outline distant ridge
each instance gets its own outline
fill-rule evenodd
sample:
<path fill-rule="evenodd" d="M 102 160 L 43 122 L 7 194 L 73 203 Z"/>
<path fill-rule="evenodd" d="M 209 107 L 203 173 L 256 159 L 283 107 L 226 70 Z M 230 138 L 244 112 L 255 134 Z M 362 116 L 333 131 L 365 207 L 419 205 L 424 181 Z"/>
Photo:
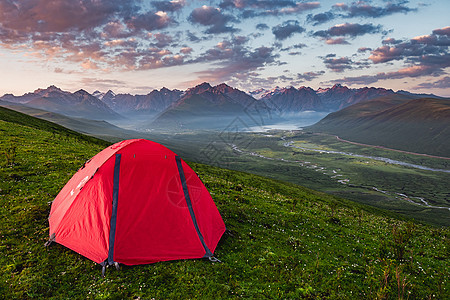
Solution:
<path fill-rule="evenodd" d="M 214 86 L 205 82 L 184 91 L 168 89 L 164 87 L 159 90 L 154 90 L 145 95 L 117 94 L 110 90 L 106 92 L 96 91 L 91 94 L 83 90 L 72 93 L 64 91 L 53 85 L 45 89 L 39 89 L 21 96 L 15 96 L 11 94 L 6 94 L 0 98 L 0 103 L 5 101 L 10 103 L 21 104 L 31 107 L 76 117 L 113 120 L 123 115 L 130 117 L 135 115 L 146 116 L 155 116 L 181 105 L 185 100 L 194 95 L 198 95 L 208 100 L 210 104 L 218 104 L 218 110 L 224 101 L 236 104 L 244 108 L 251 106 L 257 101 L 258 105 L 267 109 L 275 110 L 279 115 L 308 111 L 333 112 L 357 103 L 384 96 L 401 95 L 412 99 L 425 97 L 441 99 L 443 98 L 430 94 L 416 94 L 402 90 L 395 92 L 389 89 L 370 87 L 354 89 L 338 84 L 330 88 L 320 88 L 316 90 L 309 87 L 276 87 L 271 90 L 262 89 L 246 92 L 232 87 L 224 83 Z"/>
<path fill-rule="evenodd" d="M 114 120 L 122 118 L 120 115 L 103 102 L 90 94 L 84 90 L 80 90 L 73 93 L 64 91 L 54 86 L 50 86 L 45 89 L 38 89 L 33 92 L 25 94 L 21 96 L 16 96 L 9 94 L 4 95 L 0 100 L 6 101 L 15 104 L 21 104 L 29 107 L 36 108 L 48 111 L 62 114 L 73 117 L 80 117 L 95 120 L 101 120 L 105 119 L 110 120 Z"/>
<path fill-rule="evenodd" d="M 172 104 L 168 109 L 160 114 L 149 126 L 150 128 L 167 129 L 222 129 L 238 117 L 251 123 L 251 115 L 252 111 L 260 103 L 252 97 L 244 92 L 224 84 L 212 86 L 208 83 L 203 83 L 188 90 L 182 94 L 180 99 Z"/>
<path fill-rule="evenodd" d="M 383 146 L 396 149 L 446 157 L 450 157 L 450 99 L 422 98 L 415 99 L 412 95 L 397 95 L 383 97 L 356 104 L 328 115 L 323 119 L 312 126 L 308 127 L 309 130 L 337 135 L 343 139 L 366 144 Z"/>

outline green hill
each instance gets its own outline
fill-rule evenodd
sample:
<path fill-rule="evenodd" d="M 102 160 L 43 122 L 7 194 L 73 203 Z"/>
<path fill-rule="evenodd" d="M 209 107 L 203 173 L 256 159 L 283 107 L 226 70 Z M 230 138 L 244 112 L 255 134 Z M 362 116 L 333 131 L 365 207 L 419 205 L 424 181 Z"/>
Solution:
<path fill-rule="evenodd" d="M 337 135 L 342 138 L 357 142 L 402 150 L 441 156 L 450 157 L 450 100 L 429 98 L 412 99 L 399 96 L 390 96 L 372 100 L 362 103 L 355 104 L 340 111 L 332 113 L 307 129 Z"/>
<path fill-rule="evenodd" d="M 109 268 L 105 278 L 101 278 L 101 266 L 58 244 L 47 249 L 43 245 L 48 238 L 48 215 L 51 202 L 67 181 L 84 162 L 106 146 L 106 142 L 82 135 L 54 124 L 5 109 L 0 109 L 0 151 L 6 159 L 0 160 L 0 296 L 6 299 L 186 299 L 190 298 L 213 299 L 245 298 L 292 299 L 372 299 L 379 298 L 444 299 L 449 291 L 449 230 L 393 219 L 376 210 L 298 186 L 244 173 L 190 163 L 210 191 L 227 226 L 227 230 L 218 246 L 215 254 L 224 263 L 212 263 L 206 260 L 184 260 L 129 267 L 123 265 L 120 271 Z"/>
<path fill-rule="evenodd" d="M 110 141 L 119 141 L 118 135 L 119 136 L 130 139 L 136 136 L 135 132 L 120 128 L 108 122 L 81 118 L 71 117 L 52 112 L 15 104 L 17 105 L 5 105 L 5 108 L 11 109 L 37 118 L 46 120 L 50 122 L 55 123 L 80 133 L 96 137 Z M 1 101 L 0 105 L 2 105 Z"/>

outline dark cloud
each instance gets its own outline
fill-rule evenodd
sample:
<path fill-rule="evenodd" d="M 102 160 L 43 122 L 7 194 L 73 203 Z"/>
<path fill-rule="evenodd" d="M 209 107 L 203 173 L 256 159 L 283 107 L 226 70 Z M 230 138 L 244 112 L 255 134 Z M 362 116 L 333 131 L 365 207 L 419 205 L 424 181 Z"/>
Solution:
<path fill-rule="evenodd" d="M 320 24 L 325 23 L 335 18 L 336 17 L 334 13 L 330 12 L 325 12 L 312 15 L 314 14 L 309 14 L 307 17 L 307 21 L 313 25 L 315 26 Z"/>
<path fill-rule="evenodd" d="M 206 6 L 201 6 L 203 7 L 196 8 L 192 11 L 189 17 L 189 21 L 195 24 L 199 24 L 205 26 L 209 26 L 205 33 L 212 34 L 217 34 L 219 33 L 234 32 L 238 30 L 232 26 L 228 26 L 228 23 L 237 21 L 233 16 L 222 13 L 220 9 L 214 7 Z"/>
<path fill-rule="evenodd" d="M 402 1 L 397 3 L 393 2 L 389 2 L 384 6 L 375 6 L 371 5 L 369 1 L 357 1 L 349 5 L 342 3 L 335 4 L 333 7 L 334 10 L 342 12 L 341 16 L 346 18 L 363 17 L 378 18 L 390 15 L 397 13 L 403 13 L 405 14 L 413 11 L 417 11 L 417 9 L 414 9 L 407 6 L 408 1 Z"/>
<path fill-rule="evenodd" d="M 297 14 L 320 7 L 320 3 L 316 1 L 317 2 L 304 2 L 285 0 L 272 1 L 266 0 L 225 0 L 220 3 L 219 7 L 226 9 L 231 9 L 240 10 L 242 18 L 249 18 L 267 15 L 272 15 L 276 16 L 285 15 Z"/>
<path fill-rule="evenodd" d="M 358 84 L 363 85 L 367 85 L 376 82 L 380 80 L 385 80 L 400 79 L 409 77 L 434 76 L 439 76 L 443 74 L 443 72 L 429 66 L 423 66 L 417 65 L 400 69 L 400 70 L 392 72 L 382 72 L 375 75 L 366 75 L 351 77 L 345 77 L 341 79 L 329 81 L 332 83 L 344 83 L 350 85 Z"/>
<path fill-rule="evenodd" d="M 334 5 L 331 10 L 316 14 L 309 14 L 306 20 L 314 26 L 328 22 L 339 17 L 344 18 L 353 18 L 357 17 L 364 18 L 378 18 L 398 13 L 407 13 L 416 11 L 418 9 L 407 7 L 408 1 L 388 1 L 385 6 L 375 6 L 370 4 L 370 1 L 355 1 L 349 5 L 344 3 L 338 3 Z"/>
<path fill-rule="evenodd" d="M 389 72 L 381 72 L 374 75 L 367 75 L 351 77 L 345 77 L 338 80 L 330 81 L 333 83 L 360 84 L 367 85 L 382 80 L 387 80 L 409 78 L 413 78 L 425 76 L 441 76 L 445 74 L 445 69 L 450 67 L 450 51 L 449 53 L 450 40 L 448 35 L 449 27 L 433 30 L 432 34 L 415 37 L 407 41 L 400 41 L 392 39 L 387 39 L 383 41 L 384 45 L 372 51 L 369 59 L 375 64 L 379 64 L 394 61 L 402 61 L 406 66 L 397 71 Z M 448 88 L 448 75 L 432 83 L 428 82 L 418 85 L 417 88 Z M 333 69 L 335 64 L 339 66 L 337 61 L 334 63 L 329 59 L 328 68 Z M 341 66 L 345 69 L 348 64 Z M 324 62 L 328 62 L 325 57 Z"/>
<path fill-rule="evenodd" d="M 151 44 L 159 48 L 164 48 L 169 46 L 174 41 L 172 36 L 162 33 L 158 33 L 154 34 L 150 34 L 150 36 L 154 38 L 155 42 Z"/>
<path fill-rule="evenodd" d="M 449 49 L 450 43 L 450 39 L 448 35 L 449 27 L 433 30 L 431 35 L 419 36 L 406 41 L 400 42 L 388 39 L 383 42 L 384 45 L 372 51 L 369 59 L 375 64 L 379 64 L 394 61 L 404 62 L 406 66 L 397 71 L 389 72 L 381 72 L 374 75 L 368 75 L 353 77 L 346 77 L 342 79 L 333 81 L 335 83 L 360 84 L 368 84 L 376 82 L 380 80 L 386 80 L 408 78 L 413 78 L 425 76 L 441 76 L 445 74 L 445 69 L 450 67 L 450 54 Z M 420 88 L 445 86 L 448 81 L 445 77 L 433 83 L 424 83 Z"/>
<path fill-rule="evenodd" d="M 446 76 L 444 77 L 439 79 L 439 80 L 432 82 L 424 82 L 417 85 L 414 89 L 430 89 L 434 88 L 443 89 L 449 89 L 450 87 L 450 76 Z"/>
<path fill-rule="evenodd" d="M 366 68 L 369 66 L 369 62 L 367 60 L 355 61 L 348 57 L 337 57 L 336 54 L 332 53 L 325 56 L 320 57 L 325 65 L 326 68 L 329 69 L 334 72 L 342 72 L 346 70 L 359 69 Z"/>
<path fill-rule="evenodd" d="M 140 1 L 98 0 L 82 0 L 78 1 L 60 0 L 47 1 L 43 0 L 11 1 L 0 1 L 0 44 L 4 47 L 18 48 L 32 51 L 32 54 L 54 60 L 55 62 L 66 61 L 78 63 L 83 69 L 106 69 L 113 67 L 123 69 L 134 69 L 142 67 L 143 56 L 148 54 L 145 49 L 149 47 L 148 33 L 166 28 L 176 22 L 164 12 L 152 10 L 143 6 Z M 169 60 L 172 56 L 158 48 L 159 58 L 162 60 L 151 67 L 165 66 L 164 60 Z M 168 46 L 168 41 L 163 41 L 159 38 L 155 41 L 158 47 Z"/>
<path fill-rule="evenodd" d="M 147 12 L 147 13 L 138 15 L 134 16 L 125 21 L 129 28 L 139 31 L 141 30 L 152 31 L 158 29 L 162 29 L 168 27 L 172 21 L 170 17 L 167 16 L 167 14 L 159 12 L 156 13 L 152 12 Z"/>
<path fill-rule="evenodd" d="M 307 47 L 307 45 L 302 43 L 295 44 L 291 46 L 283 48 L 281 43 L 274 43 L 274 47 L 279 48 L 281 52 L 289 51 L 294 49 L 299 50 L 297 49 L 302 49 L 306 47 Z"/>
<path fill-rule="evenodd" d="M 398 40 L 393 38 L 388 38 L 384 40 L 383 39 L 382 44 L 386 45 L 387 44 L 398 44 L 402 42 L 402 40 Z"/>
<path fill-rule="evenodd" d="M 53 1 L 37 0 L 31 0 L 27 1 L 0 1 L 0 19 L 3 27 L 12 30 L 19 32 L 62 32 L 70 30 L 82 30 L 90 28 L 94 28 L 103 24 L 111 17 L 113 13 L 124 14 L 121 12 L 122 6 L 119 1 L 71 1 L 57 0 Z"/>
<path fill-rule="evenodd" d="M 218 5 L 222 8 L 232 8 L 243 9 L 247 8 L 266 9 L 271 9 L 289 7 L 293 7 L 296 5 L 296 1 L 284 0 L 275 1 L 265 0 L 224 0 Z"/>
<path fill-rule="evenodd" d="M 316 78 L 317 78 L 322 75 L 325 74 L 325 71 L 320 71 L 316 72 L 310 72 L 298 73 L 297 75 L 297 79 L 303 81 L 310 81 Z"/>
<path fill-rule="evenodd" d="M 369 58 L 375 64 L 398 60 L 406 60 L 411 63 L 435 64 L 435 62 L 441 63 L 443 58 L 445 60 L 449 54 L 450 37 L 446 35 L 438 35 L 434 33 L 443 29 L 436 29 L 429 35 L 419 36 L 403 42 L 397 42 L 392 45 L 387 45 L 386 40 L 382 44 L 386 44 L 372 51 L 371 55 Z"/>
<path fill-rule="evenodd" d="M 151 1 L 151 5 L 160 11 L 171 12 L 179 11 L 180 10 L 186 5 L 186 1 L 184 0 L 181 0 L 177 1 Z"/>
<path fill-rule="evenodd" d="M 327 38 L 338 36 L 345 36 L 354 37 L 367 34 L 372 34 L 381 32 L 383 26 L 379 25 L 376 26 L 370 23 L 366 24 L 348 23 L 339 24 L 332 27 L 327 30 L 323 30 L 314 32 L 313 35 L 318 37 Z"/>
<path fill-rule="evenodd" d="M 295 49 L 301 49 L 307 47 L 307 45 L 302 43 L 297 43 L 299 44 L 294 44 L 292 47 Z"/>
<path fill-rule="evenodd" d="M 146 11 L 134 1 L 106 0 L 84 0 L 78 1 L 56 0 L 51 1 L 41 0 L 15 1 L 0 1 L 0 15 L 1 25 L 4 29 L 12 31 L 17 35 L 36 35 L 37 33 L 64 32 L 76 31 L 77 32 L 84 32 L 93 30 L 112 22 L 122 21 L 123 23 L 136 30 L 144 29 L 149 31 L 166 27 L 171 23 L 171 19 L 163 14 L 152 11 Z"/>
<path fill-rule="evenodd" d="M 274 77 L 276 76 L 267 77 L 267 80 L 273 84 L 276 83 L 282 83 L 287 81 L 291 81 L 295 79 L 294 78 L 290 76 L 282 75 Z"/>
<path fill-rule="evenodd" d="M 200 38 L 196 35 L 193 33 L 189 31 L 186 31 L 186 35 L 188 40 L 192 42 L 197 42 L 201 41 L 201 38 Z"/>
<path fill-rule="evenodd" d="M 275 53 L 274 48 L 264 46 L 254 49 L 249 49 L 246 45 L 247 41 L 246 38 L 240 37 L 234 37 L 233 39 L 220 42 L 214 47 L 201 54 L 195 59 L 190 62 L 193 63 L 198 63 L 209 62 L 214 63 L 216 67 L 204 71 L 196 72 L 200 78 L 199 80 L 206 80 L 212 82 L 222 82 L 244 77 L 250 73 L 260 69 L 270 64 L 275 64 L 279 55 Z"/>
<path fill-rule="evenodd" d="M 342 72 L 347 69 L 353 69 L 353 64 L 352 60 L 346 57 L 342 57 L 338 58 L 330 57 L 329 58 L 325 57 L 323 60 L 324 63 L 327 68 L 335 72 Z"/>
<path fill-rule="evenodd" d="M 372 48 L 365 47 L 361 47 L 356 50 L 360 53 L 369 52 L 367 51 L 372 51 Z"/>
<path fill-rule="evenodd" d="M 256 29 L 261 30 L 266 30 L 270 28 L 267 24 L 263 23 L 260 23 L 256 25 Z"/>
<path fill-rule="evenodd" d="M 283 40 L 288 38 L 292 36 L 293 34 L 297 33 L 301 33 L 305 31 L 305 29 L 299 25 L 299 22 L 295 20 L 290 20 L 283 22 L 283 23 L 272 28 L 272 32 L 275 36 L 275 38 L 279 40 Z"/>
<path fill-rule="evenodd" d="M 440 29 L 436 29 L 432 31 L 434 32 L 431 32 L 436 35 L 444 35 L 448 37 L 450 37 L 450 26 Z"/>

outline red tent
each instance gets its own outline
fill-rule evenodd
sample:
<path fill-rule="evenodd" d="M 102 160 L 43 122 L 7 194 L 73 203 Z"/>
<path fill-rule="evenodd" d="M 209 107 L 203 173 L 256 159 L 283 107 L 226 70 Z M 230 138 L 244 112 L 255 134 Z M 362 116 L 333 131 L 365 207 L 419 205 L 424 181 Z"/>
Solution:
<path fill-rule="evenodd" d="M 225 225 L 209 193 L 197 175 L 179 156 L 160 144 L 142 139 L 136 139 L 119 142 L 103 150 L 86 163 L 68 182 L 53 201 L 49 218 L 50 230 L 50 241 L 55 241 L 104 266 L 119 263 L 130 265 L 150 263 L 169 260 L 212 257 L 218 242 L 225 230 Z"/>

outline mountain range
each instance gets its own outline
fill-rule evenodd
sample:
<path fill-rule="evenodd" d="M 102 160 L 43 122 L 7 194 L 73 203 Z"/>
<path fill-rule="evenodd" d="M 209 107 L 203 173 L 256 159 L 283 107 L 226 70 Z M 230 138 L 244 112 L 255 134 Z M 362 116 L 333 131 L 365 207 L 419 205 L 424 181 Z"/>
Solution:
<path fill-rule="evenodd" d="M 3 104 L 16 105 L 20 105 L 75 117 L 80 117 L 95 120 L 116 120 L 122 118 L 121 115 L 116 112 L 105 103 L 84 90 L 79 90 L 73 93 L 62 90 L 54 86 L 51 86 L 45 89 L 38 89 L 33 92 L 27 93 L 21 96 L 15 96 L 11 94 L 7 94 L 1 97 L 0 100 Z"/>
<path fill-rule="evenodd" d="M 204 107 L 198 110 L 213 114 L 217 112 L 229 111 L 235 113 L 252 110 L 271 110 L 280 115 L 308 111 L 316 111 L 333 112 L 356 103 L 362 102 L 382 96 L 401 94 L 413 97 L 423 97 L 423 95 L 414 94 L 404 91 L 395 92 L 389 89 L 369 87 L 354 89 L 337 84 L 330 88 L 315 90 L 309 87 L 293 87 L 281 88 L 277 87 L 272 90 L 262 90 L 247 92 L 231 87 L 223 83 L 213 87 L 208 83 L 204 83 L 183 91 L 176 89 L 172 90 L 165 88 L 154 90 L 145 95 L 116 94 L 112 91 L 102 92 L 96 91 L 91 94 L 83 90 L 72 93 L 60 89 L 54 86 L 17 96 L 6 94 L 0 98 L 2 102 L 6 101 L 10 104 L 18 104 L 76 117 L 83 117 L 97 120 L 104 119 L 109 120 L 120 119 L 121 115 L 131 117 L 137 115 L 147 115 L 156 116 L 171 110 L 180 110 L 193 95 L 198 95 L 212 105 L 206 112 Z M 433 95 L 426 95 L 435 98 L 440 98 Z M 198 105 L 205 105 L 199 101 Z"/>

